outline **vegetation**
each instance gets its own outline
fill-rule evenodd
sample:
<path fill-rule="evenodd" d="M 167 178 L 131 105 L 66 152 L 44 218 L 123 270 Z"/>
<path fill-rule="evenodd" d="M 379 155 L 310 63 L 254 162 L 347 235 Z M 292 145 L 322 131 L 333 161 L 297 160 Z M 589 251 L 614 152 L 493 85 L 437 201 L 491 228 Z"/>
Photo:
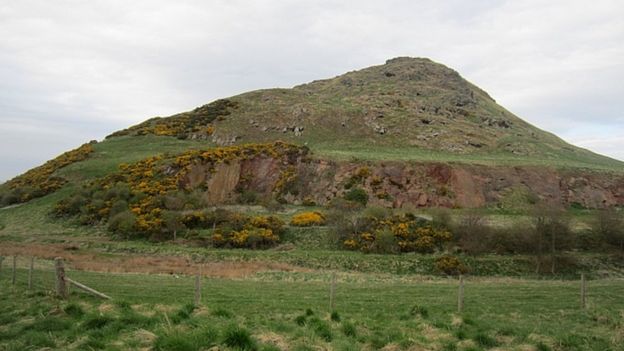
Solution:
<path fill-rule="evenodd" d="M 290 224 L 294 226 L 300 227 L 317 226 L 324 225 L 326 220 L 322 213 L 316 211 L 312 212 L 306 212 L 300 213 L 294 216 L 291 220 Z"/>
<path fill-rule="evenodd" d="M 237 103 L 227 99 L 221 99 L 197 108 L 189 112 L 178 114 L 168 118 L 162 118 L 158 117 L 150 119 L 138 125 L 111 134 L 107 138 L 131 135 L 134 136 L 150 135 L 163 136 L 174 136 L 181 139 L 194 138 L 206 138 L 212 135 L 215 130 L 213 123 L 216 119 L 221 119 L 225 117 L 238 107 Z"/>
<path fill-rule="evenodd" d="M 489 165 L 545 165 L 585 172 L 589 169 L 621 176 L 622 163 L 571 146 L 552 135 L 533 128 L 496 104 L 488 95 L 447 68 L 422 59 L 398 59 L 381 66 L 289 89 L 265 90 L 219 100 L 186 113 L 151 120 L 111 135 L 104 142 L 84 145 L 0 186 L 1 205 L 22 204 L 0 209 L 0 253 L 71 258 L 71 277 L 112 295 L 115 303 L 101 303 L 75 292 L 68 303 L 49 296 L 52 276 L 46 269 L 36 271 L 37 287 L 33 293 L 9 286 L 6 274 L 0 274 L 0 349 L 110 349 L 201 350 L 214 348 L 251 350 L 386 349 L 483 350 L 487 349 L 588 350 L 617 350 L 622 343 L 622 282 L 600 278 L 623 275 L 624 238 L 622 209 L 599 211 L 585 209 L 580 203 L 569 209 L 538 208 L 540 198 L 524 187 L 508 187 L 496 208 L 437 210 L 411 208 L 383 190 L 398 177 L 393 167 L 385 167 L 386 175 L 371 167 L 394 161 L 454 162 Z M 211 190 L 205 178 L 221 166 L 266 159 L 268 177 L 262 191 L 252 187 L 254 170 L 241 171 L 233 199 L 217 203 L 206 200 Z M 308 182 L 299 170 L 331 164 L 347 169 L 340 176 L 327 171 L 335 197 L 326 205 L 303 190 Z M 209 275 L 234 278 L 206 280 L 202 305 L 191 305 L 192 283 L 189 275 L 197 272 L 196 262 L 204 262 Z M 588 311 L 578 310 L 578 273 L 593 278 Z M 457 283 L 448 276 L 467 275 L 465 314 L 455 314 Z M 335 311 L 327 311 L 327 269 L 339 274 Z M 438 183 L 423 191 L 430 193 L 459 196 Z M 88 270 L 162 274 L 124 275 L 96 273 Z M 400 209 L 370 207 L 373 202 L 404 207 Z M 20 283 L 26 271 L 19 269 Z"/>
<path fill-rule="evenodd" d="M 0 188 L 0 207 L 18 203 L 26 202 L 32 199 L 44 196 L 53 192 L 61 188 L 67 181 L 66 179 L 57 175 L 56 172 L 65 167 L 77 162 L 87 159 L 93 151 L 92 144 L 85 144 L 80 147 L 62 154 L 54 159 L 47 162 L 43 165 L 32 169 L 21 175 L 10 180 Z"/>
<path fill-rule="evenodd" d="M 193 150 L 169 157 L 155 156 L 130 164 L 120 164 L 120 171 L 96 180 L 73 196 L 65 198 L 56 205 L 52 213 L 58 217 L 78 217 L 80 224 L 91 225 L 102 222 L 108 222 L 110 231 L 126 237 L 140 237 L 156 239 L 170 238 L 180 228 L 182 220 L 171 213 L 164 219 L 166 210 L 181 210 L 194 203 L 189 198 L 194 190 L 188 183 L 186 176 L 193 169 L 198 166 L 210 168 L 219 163 L 251 158 L 264 154 L 280 158 L 306 151 L 293 145 L 277 142 L 272 144 L 257 144 L 200 150 Z M 236 240 L 230 240 L 229 243 L 239 243 L 244 238 L 259 237 L 270 241 L 276 239 L 268 231 L 252 232 L 239 232 Z"/>
<path fill-rule="evenodd" d="M 339 275 L 335 314 L 327 310 L 327 276 L 311 273 L 283 273 L 276 275 L 251 277 L 243 280 L 205 279 L 202 303 L 198 308 L 185 302 L 193 300 L 193 278 L 189 276 L 151 275 L 121 275 L 70 271 L 73 278 L 111 295 L 115 302 L 104 302 L 75 291 L 67 301 L 57 300 L 46 292 L 54 286 L 53 271 L 35 271 L 36 290 L 28 293 L 25 285 L 26 271 L 19 269 L 17 288 L 11 288 L 6 274 L 0 281 L 0 349 L 50 348 L 57 349 L 109 349 L 200 350 L 212 348 L 259 350 L 294 349 L 304 344 L 311 348 L 344 349 L 467 349 L 485 350 L 490 348 L 587 351 L 620 350 L 623 303 L 619 297 L 624 291 L 624 286 L 620 280 L 598 280 L 590 282 L 590 307 L 584 311 L 579 308 L 577 282 L 518 280 L 467 280 L 465 312 L 456 314 L 457 282 L 448 280 L 423 281 L 385 276 L 357 275 Z M 419 302 L 414 306 L 414 295 Z"/>

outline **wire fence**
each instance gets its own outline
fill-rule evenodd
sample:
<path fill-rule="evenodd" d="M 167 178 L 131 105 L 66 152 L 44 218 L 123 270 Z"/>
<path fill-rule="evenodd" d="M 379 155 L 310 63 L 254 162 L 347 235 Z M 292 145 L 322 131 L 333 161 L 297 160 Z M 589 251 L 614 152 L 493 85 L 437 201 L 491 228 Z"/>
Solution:
<path fill-rule="evenodd" d="M 460 313 L 466 310 L 484 310 L 504 304 L 506 308 L 531 312 L 598 308 L 623 307 L 624 281 L 616 279 L 588 280 L 584 278 L 578 281 L 530 281 L 522 284 L 501 282 L 493 283 L 462 278 L 441 283 L 429 282 L 370 284 L 341 280 L 339 275 L 330 272 L 325 281 L 256 281 L 248 279 L 233 280 L 201 277 L 202 264 L 197 264 L 197 275 L 110 273 L 73 270 L 63 266 L 64 273 L 59 275 L 59 267 L 54 260 L 20 256 L 4 257 L 0 265 L 0 288 L 11 286 L 16 289 L 49 294 L 71 299 L 84 294 L 99 298 L 105 295 L 114 300 L 124 301 L 158 303 L 186 303 L 220 305 L 226 304 L 242 309 L 297 309 L 303 306 L 316 306 L 330 310 L 339 309 L 347 303 L 354 309 L 374 308 L 396 310 L 406 309 L 406 305 L 417 303 L 440 306 L 447 311 Z"/>

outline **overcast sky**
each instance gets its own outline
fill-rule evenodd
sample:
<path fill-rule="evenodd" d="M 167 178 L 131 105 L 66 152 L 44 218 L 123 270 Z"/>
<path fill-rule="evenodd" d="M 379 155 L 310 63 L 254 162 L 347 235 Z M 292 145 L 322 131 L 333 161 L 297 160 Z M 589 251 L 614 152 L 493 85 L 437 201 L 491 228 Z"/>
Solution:
<path fill-rule="evenodd" d="M 572 143 L 624 161 L 624 0 L 477 1 L 412 1 L 308 1 L 302 0 L 224 1 L 98 1 L 0 0 L 0 181 L 8 179 L 65 151 L 156 115 L 164 116 L 190 109 L 218 98 L 260 88 L 286 87 L 374 65 L 396 56 L 428 57 L 459 71 L 463 76 L 490 93 L 501 105 L 541 128 L 555 133 Z"/>

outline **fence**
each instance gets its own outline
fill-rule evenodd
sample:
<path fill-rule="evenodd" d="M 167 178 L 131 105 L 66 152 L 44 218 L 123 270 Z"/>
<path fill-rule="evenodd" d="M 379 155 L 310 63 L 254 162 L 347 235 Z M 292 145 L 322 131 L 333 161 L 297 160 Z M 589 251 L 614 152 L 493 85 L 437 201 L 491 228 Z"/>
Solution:
<path fill-rule="evenodd" d="M 83 292 L 106 300 L 127 298 L 130 294 L 118 291 L 109 285 L 111 292 L 102 292 L 79 281 L 74 275 L 86 274 L 86 272 L 76 271 L 67 271 L 63 258 L 57 258 L 53 260 L 30 257 L 11 256 L 7 257 L 0 256 L 0 284 L 10 284 L 14 286 L 20 286 L 30 290 L 46 291 L 53 292 L 60 299 L 70 299 L 70 288 L 76 288 Z M 182 284 L 178 283 L 172 285 L 173 294 L 177 294 L 181 291 L 192 291 L 192 302 L 197 306 L 202 305 L 202 296 L 207 297 L 202 292 L 206 284 L 205 280 L 202 276 L 202 264 L 196 264 L 197 272 L 191 279 L 182 280 Z M 341 289 L 335 272 L 329 275 L 328 294 L 327 296 L 329 311 L 336 311 L 337 297 L 337 292 Z M 465 290 L 466 282 L 464 276 L 459 276 L 457 280 L 456 293 L 455 291 L 457 301 L 456 310 L 460 314 L 464 312 L 466 305 L 466 294 Z M 588 291 L 588 283 L 585 274 L 581 274 L 579 283 L 578 308 L 587 309 Z M 105 277 L 107 273 L 94 273 L 99 278 Z M 134 275 L 136 279 L 145 278 L 145 275 Z M 216 289 L 210 289 L 209 293 L 214 293 Z M 160 290 L 168 288 L 160 285 Z M 132 278 L 130 273 L 129 280 L 131 285 Z M 150 286 L 149 282 L 145 282 L 146 286 Z M 614 295 L 613 299 L 620 298 Z M 173 275 L 176 279 L 180 277 Z"/>

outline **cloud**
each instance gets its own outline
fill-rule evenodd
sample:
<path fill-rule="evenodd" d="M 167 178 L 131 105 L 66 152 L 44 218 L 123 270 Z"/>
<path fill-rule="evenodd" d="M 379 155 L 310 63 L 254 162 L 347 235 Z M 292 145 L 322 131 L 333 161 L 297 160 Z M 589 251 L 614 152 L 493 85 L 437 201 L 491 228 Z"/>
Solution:
<path fill-rule="evenodd" d="M 461 1 L 407 0 L 342 2 L 325 0 L 199 1 L 60 1 L 26 0 L 0 3 L 0 150 L 3 162 L 0 179 L 7 179 L 71 147 L 156 115 L 167 116 L 224 97 L 259 88 L 286 87 L 377 64 L 396 56 L 428 57 L 447 65 L 490 93 L 499 103 L 526 120 L 580 145 L 621 159 L 624 146 L 618 126 L 623 125 L 624 67 L 624 3 L 618 0 L 571 1 Z M 610 143 L 594 143 L 590 140 L 602 140 L 610 134 Z M 25 131 L 26 125 L 39 131 Z"/>

